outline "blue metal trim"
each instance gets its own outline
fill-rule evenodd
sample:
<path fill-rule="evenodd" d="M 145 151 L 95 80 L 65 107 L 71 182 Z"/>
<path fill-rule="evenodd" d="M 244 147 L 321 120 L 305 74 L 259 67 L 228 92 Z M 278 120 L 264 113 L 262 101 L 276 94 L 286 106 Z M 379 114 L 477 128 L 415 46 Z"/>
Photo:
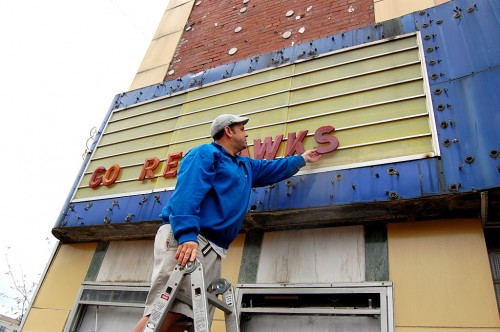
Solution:
<path fill-rule="evenodd" d="M 438 159 L 433 157 L 428 159 L 353 169 L 295 176 L 289 179 L 268 187 L 253 189 L 247 210 L 257 212 L 305 208 L 310 207 L 320 207 L 361 202 L 375 202 L 414 198 L 439 194 L 443 192 L 439 187 Z M 55 225 L 65 227 L 94 226 L 106 224 L 114 224 L 133 223 L 158 220 L 162 208 L 171 196 L 172 190 L 153 193 L 82 202 L 72 203 L 65 216 L 64 224 Z"/>

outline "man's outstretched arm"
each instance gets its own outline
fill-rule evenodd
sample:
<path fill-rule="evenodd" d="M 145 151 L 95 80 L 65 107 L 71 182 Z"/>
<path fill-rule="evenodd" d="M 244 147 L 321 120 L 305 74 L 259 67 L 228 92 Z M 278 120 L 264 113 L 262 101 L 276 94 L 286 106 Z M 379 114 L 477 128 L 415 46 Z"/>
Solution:
<path fill-rule="evenodd" d="M 316 149 L 311 149 L 313 150 L 308 150 L 303 153 L 302 156 L 306 162 L 307 163 L 314 163 L 318 161 L 321 157 L 321 156 Z"/>

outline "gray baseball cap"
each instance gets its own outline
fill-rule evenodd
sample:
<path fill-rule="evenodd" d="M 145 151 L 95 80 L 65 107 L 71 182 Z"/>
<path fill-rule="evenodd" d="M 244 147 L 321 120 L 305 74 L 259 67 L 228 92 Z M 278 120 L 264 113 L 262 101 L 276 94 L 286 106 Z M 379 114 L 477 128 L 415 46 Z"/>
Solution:
<path fill-rule="evenodd" d="M 241 123 L 246 124 L 249 120 L 248 118 L 230 114 L 224 114 L 215 118 L 211 126 L 211 137 L 213 137 L 220 131 L 226 127 L 234 124 Z"/>

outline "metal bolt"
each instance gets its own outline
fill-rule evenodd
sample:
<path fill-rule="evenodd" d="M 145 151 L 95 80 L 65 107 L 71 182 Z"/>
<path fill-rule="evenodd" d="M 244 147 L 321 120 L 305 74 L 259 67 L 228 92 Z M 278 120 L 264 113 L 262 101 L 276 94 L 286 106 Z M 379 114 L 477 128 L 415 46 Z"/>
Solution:
<path fill-rule="evenodd" d="M 394 167 L 390 167 L 387 172 L 390 175 L 399 175 L 399 173 Z"/>
<path fill-rule="evenodd" d="M 399 196 L 397 192 L 392 191 L 390 192 L 389 193 L 389 198 L 392 200 L 398 199 Z"/>

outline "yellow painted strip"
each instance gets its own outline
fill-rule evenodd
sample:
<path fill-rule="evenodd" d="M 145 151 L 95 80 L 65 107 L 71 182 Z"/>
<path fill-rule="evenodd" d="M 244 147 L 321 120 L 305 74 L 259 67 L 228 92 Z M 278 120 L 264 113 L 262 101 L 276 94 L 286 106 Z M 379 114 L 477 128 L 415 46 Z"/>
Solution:
<path fill-rule="evenodd" d="M 422 81 L 413 81 L 411 82 L 403 83 L 396 86 L 391 86 L 368 90 L 346 95 L 340 95 L 318 100 L 313 100 L 303 104 L 294 105 L 290 107 L 289 120 L 310 116 L 314 114 L 321 114 L 329 112 L 376 104 L 385 102 L 389 100 L 397 100 L 405 98 L 410 98 L 414 96 L 420 96 L 424 94 Z M 425 112 L 425 102 L 422 109 Z M 307 95 L 302 96 L 307 98 Z"/>
<path fill-rule="evenodd" d="M 127 118 L 117 121 L 111 122 L 107 127 L 105 133 L 113 132 L 130 128 L 139 127 L 154 123 L 163 122 L 167 122 L 172 121 L 169 119 L 176 119 L 180 112 L 182 106 L 175 106 L 177 107 L 168 108 L 149 113 L 143 114 L 136 116 Z"/>
<path fill-rule="evenodd" d="M 124 153 L 130 153 L 130 151 L 136 151 L 144 149 L 151 149 L 156 147 L 163 146 L 169 144 L 171 139 L 172 133 L 163 134 L 155 135 L 114 144 L 112 145 L 102 146 L 97 149 L 94 156 L 94 160 L 98 158 L 104 158 L 108 156 L 113 156 L 112 159 L 116 158 L 113 155 Z"/>
<path fill-rule="evenodd" d="M 270 81 L 285 79 L 293 75 L 293 66 L 286 66 L 279 68 L 265 71 L 229 80 L 218 84 L 214 84 L 190 91 L 188 95 L 188 101 L 192 101 L 217 95 L 227 93 L 228 91 L 245 90 L 245 91 L 250 87 L 257 85 L 263 84 Z"/>
<path fill-rule="evenodd" d="M 127 141 L 138 138 L 143 137 L 147 135 L 172 132 L 174 129 L 176 120 L 172 120 L 159 123 L 154 123 L 147 125 L 139 127 L 132 128 L 125 131 L 121 131 L 110 134 L 104 135 L 100 143 L 103 144 L 111 144 L 119 142 Z"/>
<path fill-rule="evenodd" d="M 427 154 L 431 145 L 431 137 L 417 137 L 419 138 L 408 139 L 371 145 L 369 146 L 362 146 L 355 149 L 339 149 L 333 154 L 327 154 L 323 156 L 319 163 L 313 168 L 336 167 L 348 164 L 364 163 L 375 160 L 382 160 L 400 157 L 402 150 L 407 156 L 407 151 L 411 151 L 416 154 Z M 313 142 L 306 144 L 306 148 L 309 148 L 317 144 Z M 303 169 L 311 169 L 311 166 L 307 166 Z"/>
<path fill-rule="evenodd" d="M 305 61 L 298 64 L 294 74 L 298 74 L 311 71 L 330 66 L 333 66 L 376 56 L 389 53 L 395 52 L 409 48 L 416 48 L 417 43 L 415 35 L 404 38 L 396 39 L 392 41 L 380 43 L 376 43 L 369 46 L 340 51 L 327 56 L 318 58 L 313 61 Z"/>
<path fill-rule="evenodd" d="M 151 103 L 145 103 L 140 105 L 118 110 L 114 112 L 109 122 L 112 122 L 131 117 L 137 117 L 135 116 L 151 113 L 168 108 L 175 107 L 184 103 L 186 99 L 186 94 L 178 94 L 170 97 L 159 99 Z"/>
<path fill-rule="evenodd" d="M 393 70 L 392 68 L 399 67 L 418 62 L 419 60 L 418 53 L 418 49 L 414 49 L 392 54 L 386 56 L 369 59 L 361 62 L 355 62 L 319 70 L 296 76 L 293 81 L 292 89 L 295 89 L 299 87 L 337 80 L 347 77 L 361 75 L 375 71 L 388 70 Z"/>
<path fill-rule="evenodd" d="M 409 66 L 381 72 L 350 78 L 343 80 L 293 91 L 292 90 L 290 103 L 293 104 L 325 97 L 351 93 L 354 91 L 369 89 L 378 86 L 383 86 L 413 79 L 421 77 L 420 66 L 417 64 Z"/>
<path fill-rule="evenodd" d="M 243 100 L 247 100 L 275 93 L 286 91 L 289 89 L 289 79 L 283 79 L 279 80 L 252 86 L 244 90 L 231 91 L 227 93 L 215 96 L 211 98 L 201 99 L 190 102 L 184 104 L 182 111 L 183 114 L 206 109 L 208 110 L 222 106 L 239 103 Z"/>

